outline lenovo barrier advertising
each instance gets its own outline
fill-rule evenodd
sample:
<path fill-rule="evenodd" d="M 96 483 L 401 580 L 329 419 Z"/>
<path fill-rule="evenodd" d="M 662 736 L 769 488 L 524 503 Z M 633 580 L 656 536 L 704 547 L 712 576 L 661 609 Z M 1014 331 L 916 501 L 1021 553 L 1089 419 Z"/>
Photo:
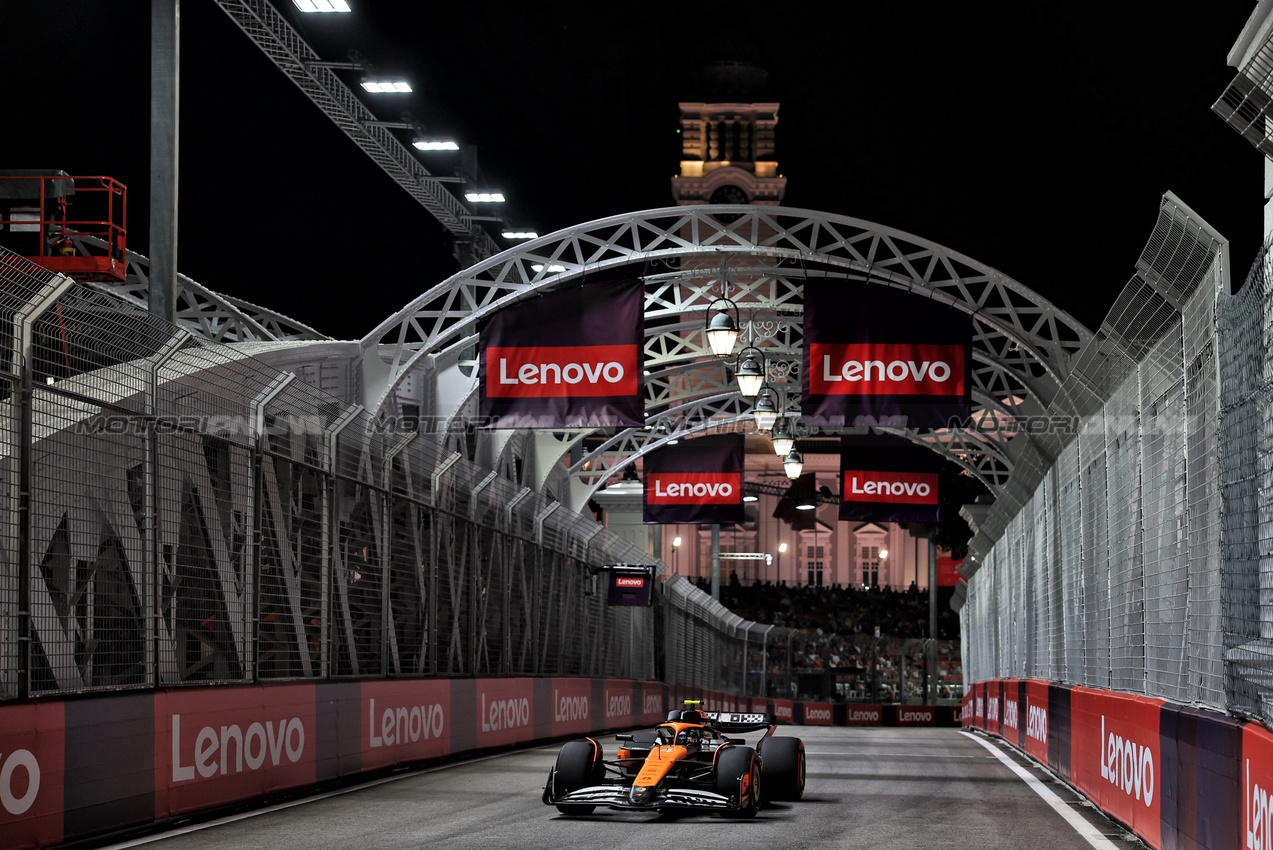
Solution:
<path fill-rule="evenodd" d="M 940 517 L 938 494 L 940 460 L 930 449 L 885 436 L 847 437 L 842 440 L 840 464 L 841 492 L 839 520 L 851 521 L 936 523 Z"/>
<path fill-rule="evenodd" d="M 641 426 L 644 422 L 644 387 L 642 363 L 643 317 L 643 287 L 639 281 L 595 283 L 522 301 L 487 318 L 480 324 L 480 414 L 488 428 L 569 428 Z"/>
<path fill-rule="evenodd" d="M 804 345 L 802 377 L 802 424 L 817 426 L 885 425 L 895 427 L 945 427 L 953 420 L 966 422 L 971 410 L 971 320 L 967 315 L 927 297 L 879 285 L 811 280 L 804 283 Z"/>
<path fill-rule="evenodd" d="M 685 440 L 676 445 L 658 449 L 646 458 L 644 468 L 644 522 L 651 524 L 728 524 L 746 521 L 742 502 L 744 443 L 742 434 L 728 434 Z"/>

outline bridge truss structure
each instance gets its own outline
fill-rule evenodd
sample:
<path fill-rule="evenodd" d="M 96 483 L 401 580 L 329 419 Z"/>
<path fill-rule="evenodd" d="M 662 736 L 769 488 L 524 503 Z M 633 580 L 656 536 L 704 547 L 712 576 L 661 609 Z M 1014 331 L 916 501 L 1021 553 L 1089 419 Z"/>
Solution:
<path fill-rule="evenodd" d="M 1049 435 L 1025 433 L 1016 423 L 1083 405 L 1070 388 L 1071 369 L 1095 338 L 1082 324 L 1020 283 L 990 267 L 929 240 L 863 220 L 814 211 L 760 206 L 690 206 L 644 211 L 595 221 L 548 235 L 473 265 L 421 295 L 362 339 L 365 407 L 381 416 L 398 416 L 409 403 L 447 419 L 476 416 L 475 332 L 481 319 L 537 294 L 595 279 L 638 277 L 645 283 L 646 425 L 605 435 L 601 445 L 571 464 L 571 503 L 577 507 L 626 466 L 671 440 L 747 424 L 751 405 L 739 392 L 725 364 L 712 354 L 703 333 L 710 304 L 725 294 L 738 305 L 747 337 L 766 357 L 769 382 L 780 393 L 783 411 L 799 415 L 804 281 L 814 279 L 842 282 L 847 299 L 862 285 L 889 286 L 948 305 L 969 316 L 973 324 L 973 417 L 960 428 L 908 429 L 879 424 L 954 461 L 998 496 L 1028 493 L 1061 444 Z M 586 435 L 546 435 L 565 450 Z"/>

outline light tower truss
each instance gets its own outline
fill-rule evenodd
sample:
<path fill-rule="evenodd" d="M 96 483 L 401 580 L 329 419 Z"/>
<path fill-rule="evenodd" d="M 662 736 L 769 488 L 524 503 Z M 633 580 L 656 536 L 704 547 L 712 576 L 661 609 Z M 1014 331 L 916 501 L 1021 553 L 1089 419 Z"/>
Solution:
<path fill-rule="evenodd" d="M 382 415 L 396 415 L 403 383 L 424 379 L 435 355 L 472 336 L 478 321 L 531 295 L 587 278 L 637 277 L 645 282 L 646 424 L 613 435 L 570 470 L 577 483 L 589 494 L 631 462 L 673 438 L 744 426 L 751 419 L 749 402 L 741 397 L 723 363 L 712 355 L 703 334 L 709 306 L 725 292 L 738 305 L 745 334 L 762 351 L 786 411 L 798 412 L 802 337 L 803 281 L 816 278 L 843 282 L 847 295 L 862 285 L 891 286 L 953 307 L 973 320 L 973 417 L 966 427 L 935 430 L 890 429 L 955 461 L 995 492 L 1033 487 L 1036 481 L 1012 480 L 1020 459 L 1029 454 L 1030 480 L 1046 467 L 1037 460 L 1055 456 L 1064 438 L 1022 432 L 1016 422 L 1076 407 L 1065 387 L 1073 362 L 1093 340 L 1091 331 L 1026 287 L 993 269 L 935 243 L 866 221 L 811 211 L 755 206 L 694 206 L 638 212 L 588 223 L 540 238 L 470 267 L 426 292 L 363 339 L 364 405 Z M 473 405 L 476 373 L 470 360 L 466 379 L 448 386 Z"/>
<path fill-rule="evenodd" d="M 339 78 L 332 69 L 321 65 L 322 59 L 267 0 L 214 0 L 217 4 L 271 61 L 349 138 L 399 185 L 437 219 L 458 243 L 471 245 L 474 257 L 489 257 L 501 250 L 475 217 L 454 194 L 419 162 L 415 154 L 380 121 Z"/>

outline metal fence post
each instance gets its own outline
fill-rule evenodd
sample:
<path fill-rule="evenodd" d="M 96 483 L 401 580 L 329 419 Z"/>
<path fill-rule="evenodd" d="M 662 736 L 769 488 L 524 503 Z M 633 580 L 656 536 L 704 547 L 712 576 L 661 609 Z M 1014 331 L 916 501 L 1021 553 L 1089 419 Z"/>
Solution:
<path fill-rule="evenodd" d="M 18 415 L 18 527 L 17 672 L 17 695 L 21 700 L 30 697 L 30 669 L 32 634 L 31 614 L 32 518 L 33 373 L 34 369 L 34 324 L 74 283 L 71 279 L 57 274 L 42 287 L 15 317 L 14 340 L 19 370 Z"/>
<path fill-rule="evenodd" d="M 158 525 L 158 483 L 159 469 L 158 446 L 154 425 L 159 384 L 159 371 L 192 336 L 181 328 L 173 328 L 170 338 L 161 345 L 151 359 L 144 409 L 147 418 L 143 448 L 144 480 L 143 491 L 144 507 L 143 512 L 145 528 L 142 532 L 146 558 L 150 561 L 144 567 L 144 572 L 151 584 L 149 592 L 142 597 L 150 600 L 151 638 L 147 647 L 149 676 L 152 687 L 159 687 L 162 682 L 160 659 L 163 636 L 162 597 L 162 573 L 164 569 Z"/>

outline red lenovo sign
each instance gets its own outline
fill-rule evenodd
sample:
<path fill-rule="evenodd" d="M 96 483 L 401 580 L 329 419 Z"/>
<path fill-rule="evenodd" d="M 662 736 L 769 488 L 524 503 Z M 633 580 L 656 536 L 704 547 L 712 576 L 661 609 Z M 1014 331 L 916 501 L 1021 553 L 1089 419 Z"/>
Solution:
<path fill-rule="evenodd" d="M 965 391 L 964 347 L 960 345 L 912 343 L 814 343 L 809 346 L 812 371 L 809 376 L 810 392 L 821 395 L 883 395 L 962 396 Z"/>
<path fill-rule="evenodd" d="M 504 347 L 488 347 L 486 351 L 488 374 L 486 393 L 488 397 L 524 398 L 607 396 L 629 395 L 638 392 L 638 367 L 639 351 L 637 345 L 594 345 L 588 346 Z"/>
<path fill-rule="evenodd" d="M 876 503 L 938 505 L 938 473 L 892 472 L 865 470 L 843 470 L 842 491 L 844 501 L 860 501 Z"/>
<path fill-rule="evenodd" d="M 647 504 L 683 505 L 694 504 L 725 505 L 739 503 L 742 479 L 739 473 L 671 472 L 651 474 L 647 482 Z"/>

